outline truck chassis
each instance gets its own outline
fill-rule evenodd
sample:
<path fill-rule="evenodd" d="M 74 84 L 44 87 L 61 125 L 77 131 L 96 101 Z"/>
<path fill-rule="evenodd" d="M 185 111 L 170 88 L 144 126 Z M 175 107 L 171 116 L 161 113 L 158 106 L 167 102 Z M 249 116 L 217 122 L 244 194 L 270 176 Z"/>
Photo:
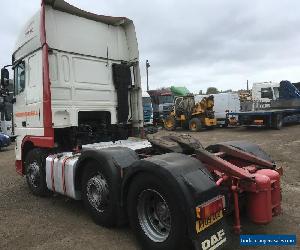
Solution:
<path fill-rule="evenodd" d="M 86 208 L 96 223 L 108 227 L 122 225 L 128 221 L 145 249 L 181 249 L 190 246 L 196 249 L 206 249 L 222 247 L 229 243 L 232 231 L 237 234 L 241 233 L 240 210 L 245 208 L 251 221 L 257 224 L 266 224 L 272 222 L 272 217 L 281 214 L 281 205 L 280 175 L 283 170 L 276 166 L 269 156 L 258 147 L 250 143 L 234 141 L 212 145 L 204 149 L 200 142 L 187 135 L 169 136 L 159 137 L 155 135 L 150 135 L 147 140 L 132 139 L 114 142 L 109 142 L 87 145 L 80 150 L 72 152 L 46 152 L 40 149 L 35 149 L 29 153 L 25 163 L 27 181 L 30 189 L 36 195 L 47 195 L 51 192 L 56 192 L 77 200 L 83 200 Z M 234 221 L 231 226 L 225 221 L 225 217 L 234 213 Z M 216 237 L 216 241 L 211 241 L 212 237 Z"/>

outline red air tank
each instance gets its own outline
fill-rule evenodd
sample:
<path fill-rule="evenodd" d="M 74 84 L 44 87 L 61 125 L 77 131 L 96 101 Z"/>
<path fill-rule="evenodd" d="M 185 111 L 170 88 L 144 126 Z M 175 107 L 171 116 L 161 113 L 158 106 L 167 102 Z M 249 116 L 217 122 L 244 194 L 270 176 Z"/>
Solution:
<path fill-rule="evenodd" d="M 273 216 L 277 215 L 281 213 L 281 197 L 280 180 L 280 176 L 278 172 L 274 170 L 266 169 L 261 169 L 263 170 L 259 170 L 255 173 L 260 174 L 261 174 L 269 177 L 271 181 L 271 192 L 272 208 Z"/>
<path fill-rule="evenodd" d="M 255 173 L 255 190 L 252 191 L 254 192 L 249 192 L 247 196 L 247 212 L 250 219 L 253 223 L 260 224 L 266 224 L 272 221 L 272 211 L 271 188 L 271 181 L 269 177 L 265 175 Z"/>

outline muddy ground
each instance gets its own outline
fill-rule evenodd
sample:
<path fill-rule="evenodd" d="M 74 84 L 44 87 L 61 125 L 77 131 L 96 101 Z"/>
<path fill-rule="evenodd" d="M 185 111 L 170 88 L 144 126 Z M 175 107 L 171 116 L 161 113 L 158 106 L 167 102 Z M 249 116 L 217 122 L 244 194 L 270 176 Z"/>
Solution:
<path fill-rule="evenodd" d="M 25 180 L 16 174 L 14 166 L 14 151 L 12 146 L 0 152 L 0 249 L 121 249 L 139 249 L 139 245 L 128 227 L 113 229 L 108 229 L 94 224 L 85 210 L 81 202 L 71 200 L 58 195 L 47 198 L 41 198 L 31 195 L 26 185 Z M 280 131 L 261 129 L 230 128 L 226 129 L 216 129 L 212 131 L 205 131 L 191 134 L 200 140 L 204 146 L 217 142 L 232 140 L 244 140 L 256 143 L 269 153 L 277 163 L 283 166 L 284 172 L 282 183 L 283 202 L 282 200 L 283 214 L 275 218 L 271 224 L 264 226 L 253 225 L 243 217 L 243 228 L 245 233 L 258 234 L 297 234 L 299 242 L 300 230 L 300 124 L 284 128 Z M 165 131 L 160 131 L 159 134 L 165 134 Z M 264 249 L 275 249 L 274 247 Z M 182 133 L 181 130 L 175 133 Z"/>

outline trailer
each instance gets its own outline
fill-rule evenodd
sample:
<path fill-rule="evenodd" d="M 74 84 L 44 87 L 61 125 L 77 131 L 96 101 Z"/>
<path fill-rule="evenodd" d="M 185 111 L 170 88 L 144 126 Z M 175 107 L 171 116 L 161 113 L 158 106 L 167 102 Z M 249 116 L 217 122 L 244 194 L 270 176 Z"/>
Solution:
<path fill-rule="evenodd" d="M 281 129 L 285 125 L 292 123 L 296 123 L 300 122 L 300 107 L 295 109 L 278 109 L 262 110 L 243 112 L 229 112 L 228 115 L 233 124 L 238 124 L 242 126 L 251 127 L 251 126 L 260 127 L 258 126 L 277 129 Z M 237 121 L 231 116 L 239 116 Z"/>
<path fill-rule="evenodd" d="M 266 108 L 255 109 L 251 111 L 235 112 L 229 112 L 227 115 L 229 120 L 233 123 L 237 123 L 240 125 L 248 127 L 253 126 L 263 126 L 268 128 L 281 129 L 285 125 L 292 123 L 300 123 L 300 92 L 293 84 L 288 81 L 281 81 L 276 90 L 277 99 L 270 99 Z M 273 96 L 271 87 L 267 88 L 270 96 Z M 239 116 L 237 121 L 233 116 Z"/>
<path fill-rule="evenodd" d="M 264 152 L 257 146 L 247 142 L 231 142 L 221 143 L 204 148 L 200 142 L 187 135 L 158 137 L 152 134 L 146 139 L 141 138 L 143 126 L 142 94 L 140 76 L 138 47 L 133 21 L 124 17 L 110 17 L 93 14 L 79 9 L 61 0 L 43 0 L 40 9 L 28 22 L 20 33 L 13 56 L 14 84 L 13 110 L 16 138 L 16 171 L 26 179 L 29 190 L 36 196 L 49 196 L 55 192 L 75 200 L 82 200 L 86 209 L 97 224 L 108 227 L 130 224 L 143 249 L 159 250 L 196 248 L 205 250 L 212 249 L 219 249 L 229 245 L 232 238 L 231 229 L 238 234 L 242 231 L 240 213 L 245 208 L 251 221 L 257 224 L 267 224 L 281 212 L 280 176 L 282 169 Z M 1 71 L 1 93 L 5 93 L 8 85 L 9 72 L 5 66 Z M 227 218 L 234 215 L 234 223 L 228 223 Z"/>

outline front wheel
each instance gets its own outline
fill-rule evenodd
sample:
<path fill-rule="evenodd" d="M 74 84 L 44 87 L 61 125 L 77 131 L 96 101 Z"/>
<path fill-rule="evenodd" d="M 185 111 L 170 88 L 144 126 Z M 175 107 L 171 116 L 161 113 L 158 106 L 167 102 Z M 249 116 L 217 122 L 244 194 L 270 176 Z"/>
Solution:
<path fill-rule="evenodd" d="M 177 199 L 172 190 L 166 183 L 162 183 L 160 179 L 150 174 L 141 174 L 136 176 L 130 187 L 127 199 L 127 206 L 129 219 L 131 227 L 134 230 L 144 249 L 158 250 L 167 249 L 184 249 L 184 243 L 186 239 L 186 229 L 184 217 L 179 208 Z"/>
<path fill-rule="evenodd" d="M 47 156 L 45 151 L 41 149 L 35 148 L 28 152 L 25 159 L 25 173 L 28 186 L 30 190 L 34 195 L 41 196 L 45 196 L 49 194 L 50 192 L 47 187 L 46 180 L 46 172 L 45 165 L 46 156 Z"/>
<path fill-rule="evenodd" d="M 196 118 L 192 118 L 189 123 L 189 130 L 192 132 L 197 132 L 201 130 L 202 126 L 201 121 L 200 119 L 195 117 Z"/>
<path fill-rule="evenodd" d="M 168 115 L 164 122 L 164 126 L 166 130 L 170 131 L 174 131 L 176 128 L 176 120 L 174 116 L 169 115 L 169 117 Z"/>
<path fill-rule="evenodd" d="M 280 115 L 276 115 L 273 120 L 274 120 L 273 123 L 273 128 L 277 130 L 280 130 L 282 128 L 283 124 L 283 122 L 282 115 L 278 114 Z"/>

